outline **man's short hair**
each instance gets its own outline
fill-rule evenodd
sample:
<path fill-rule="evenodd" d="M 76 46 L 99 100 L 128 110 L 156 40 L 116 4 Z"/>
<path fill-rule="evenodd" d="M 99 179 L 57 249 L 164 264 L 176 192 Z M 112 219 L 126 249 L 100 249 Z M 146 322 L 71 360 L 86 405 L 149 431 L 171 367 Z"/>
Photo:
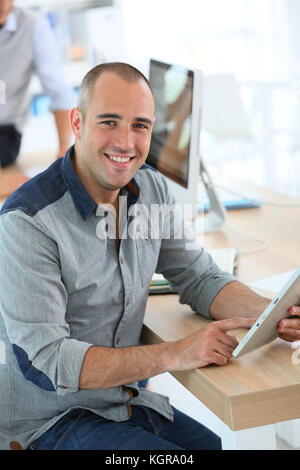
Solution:
<path fill-rule="evenodd" d="M 103 63 L 98 65 L 93 68 L 87 73 L 83 79 L 79 90 L 78 101 L 78 107 L 81 111 L 84 119 L 89 105 L 91 95 L 93 91 L 96 82 L 100 75 L 105 72 L 112 72 L 116 74 L 125 80 L 129 82 L 134 82 L 142 79 L 146 82 L 152 94 L 153 94 L 150 84 L 147 78 L 137 69 L 133 66 L 129 64 L 121 62 L 112 62 L 108 63 Z"/>

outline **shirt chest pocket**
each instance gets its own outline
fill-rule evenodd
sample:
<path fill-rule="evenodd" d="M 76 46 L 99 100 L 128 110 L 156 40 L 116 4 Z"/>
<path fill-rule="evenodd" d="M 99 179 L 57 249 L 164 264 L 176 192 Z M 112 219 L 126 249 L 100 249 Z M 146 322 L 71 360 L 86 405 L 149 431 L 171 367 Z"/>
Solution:
<path fill-rule="evenodd" d="M 149 286 L 154 272 L 156 268 L 159 255 L 160 249 L 161 240 L 155 240 L 148 238 L 142 238 L 135 240 L 137 251 L 137 256 L 142 286 L 145 287 Z"/>

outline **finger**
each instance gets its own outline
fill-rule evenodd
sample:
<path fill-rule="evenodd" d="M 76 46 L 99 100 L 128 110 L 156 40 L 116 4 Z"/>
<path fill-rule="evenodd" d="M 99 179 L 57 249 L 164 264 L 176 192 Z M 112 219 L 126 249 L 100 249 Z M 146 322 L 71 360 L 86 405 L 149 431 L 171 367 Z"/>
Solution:
<path fill-rule="evenodd" d="M 281 334 L 280 333 L 279 338 L 287 342 L 295 342 L 295 337 L 293 337 L 287 334 Z"/>
<path fill-rule="evenodd" d="M 224 355 L 212 350 L 210 353 L 206 358 L 203 365 L 197 368 L 201 369 L 201 368 L 211 364 L 224 365 L 228 362 L 228 358 L 225 356 Z"/>
<path fill-rule="evenodd" d="M 279 336 L 280 338 L 290 342 L 292 341 L 299 340 L 300 338 L 300 330 L 295 330 L 288 328 L 284 329 L 280 329 L 280 332 L 278 329 Z"/>
<path fill-rule="evenodd" d="M 222 366 L 226 365 L 228 361 L 228 358 L 222 354 L 218 353 L 219 352 L 214 352 L 213 356 L 212 357 L 212 363 L 213 363 L 217 365 Z"/>
<path fill-rule="evenodd" d="M 237 318 L 233 318 L 219 321 L 219 329 L 225 333 L 228 331 L 237 329 L 242 328 L 251 328 L 256 321 L 257 320 L 256 318 L 252 318 L 236 317 Z"/>
<path fill-rule="evenodd" d="M 293 315 L 298 316 L 300 317 L 300 306 L 292 306 L 288 311 L 289 314 L 295 316 Z"/>
<path fill-rule="evenodd" d="M 300 316 L 300 305 L 293 305 L 293 306 L 289 308 L 289 314 L 292 315 L 296 315 Z"/>
<path fill-rule="evenodd" d="M 294 318 L 290 319 L 282 319 L 278 324 L 278 331 L 282 331 L 283 329 L 287 329 L 300 330 L 300 319 L 298 318 Z"/>
<path fill-rule="evenodd" d="M 215 352 L 219 354 L 221 354 L 228 359 L 232 357 L 232 353 L 235 348 L 233 348 L 222 343 L 218 343 L 217 347 L 215 348 Z"/>
<path fill-rule="evenodd" d="M 234 350 L 237 346 L 239 343 L 238 339 L 234 336 L 229 334 L 230 333 L 223 333 L 218 337 L 219 341 L 225 345 L 226 345 Z"/>

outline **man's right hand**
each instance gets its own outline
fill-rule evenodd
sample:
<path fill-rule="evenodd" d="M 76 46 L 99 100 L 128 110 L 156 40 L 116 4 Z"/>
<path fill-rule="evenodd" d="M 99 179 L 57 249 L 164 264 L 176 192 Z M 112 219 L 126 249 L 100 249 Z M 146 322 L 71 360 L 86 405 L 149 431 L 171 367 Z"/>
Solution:
<path fill-rule="evenodd" d="M 235 336 L 228 334 L 229 330 L 236 330 L 240 328 L 250 328 L 255 322 L 256 318 L 232 318 L 224 320 L 215 321 L 200 329 L 188 336 L 174 343 L 176 350 L 175 355 L 177 359 L 172 370 L 189 370 L 206 366 L 210 364 L 225 365 L 231 357 L 232 353 L 239 343 Z"/>
<path fill-rule="evenodd" d="M 83 360 L 79 382 L 79 389 L 103 389 L 131 383 L 166 372 L 189 370 L 203 367 L 209 364 L 225 365 L 232 355 L 233 351 L 238 344 L 238 340 L 227 332 L 241 328 L 249 328 L 255 323 L 256 319 L 238 318 L 232 318 L 223 320 L 214 321 L 190 335 L 178 341 L 146 345 L 132 346 L 120 348 L 113 347 L 91 346 L 87 351 Z"/>

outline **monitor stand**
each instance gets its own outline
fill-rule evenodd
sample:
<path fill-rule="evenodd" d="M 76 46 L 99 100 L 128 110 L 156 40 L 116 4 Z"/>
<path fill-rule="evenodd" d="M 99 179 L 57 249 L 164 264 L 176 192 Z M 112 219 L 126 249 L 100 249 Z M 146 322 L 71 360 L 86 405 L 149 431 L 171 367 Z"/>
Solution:
<path fill-rule="evenodd" d="M 204 163 L 204 162 L 201 156 L 200 161 L 200 178 L 204 185 L 205 190 L 210 203 L 210 208 L 209 212 L 205 215 L 204 220 L 204 232 L 210 232 L 217 231 L 225 224 L 227 217 L 226 210 L 223 204 L 219 198 L 214 185 Z"/>

